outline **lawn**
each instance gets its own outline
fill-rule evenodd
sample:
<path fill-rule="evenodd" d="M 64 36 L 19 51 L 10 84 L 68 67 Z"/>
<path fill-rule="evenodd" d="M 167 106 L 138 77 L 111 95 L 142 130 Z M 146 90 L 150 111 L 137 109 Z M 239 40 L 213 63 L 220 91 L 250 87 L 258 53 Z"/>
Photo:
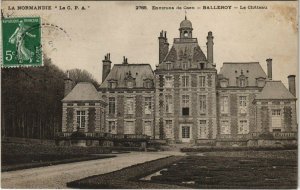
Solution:
<path fill-rule="evenodd" d="M 148 162 L 140 164 L 107 174 L 90 177 L 68 183 L 68 187 L 79 188 L 137 188 L 142 189 L 153 188 L 185 188 L 208 189 L 278 189 L 287 188 L 289 189 L 297 187 L 297 150 L 263 151 L 255 151 L 232 151 L 201 153 L 196 153 L 182 157 L 171 157 Z M 278 158 L 276 157 L 282 155 Z"/>
<path fill-rule="evenodd" d="M 5 143 L 1 143 L 1 171 L 9 171 L 13 170 L 44 166 L 66 163 L 96 159 L 101 159 L 115 157 L 112 155 L 107 155 L 107 153 L 111 153 L 111 150 L 106 148 L 100 147 L 60 147 L 53 145 L 37 145 L 27 144 Z"/>

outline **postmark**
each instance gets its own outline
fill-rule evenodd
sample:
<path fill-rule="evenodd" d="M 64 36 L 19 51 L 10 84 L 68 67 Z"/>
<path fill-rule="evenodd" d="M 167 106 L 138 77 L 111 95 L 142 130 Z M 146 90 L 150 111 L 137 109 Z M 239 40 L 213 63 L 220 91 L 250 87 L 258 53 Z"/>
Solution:
<path fill-rule="evenodd" d="M 2 18 L 2 46 L 3 54 L 2 67 L 9 67 L 32 66 L 43 66 L 42 50 L 41 39 L 42 39 L 41 26 L 41 19 L 38 17 L 20 17 L 16 18 Z"/>

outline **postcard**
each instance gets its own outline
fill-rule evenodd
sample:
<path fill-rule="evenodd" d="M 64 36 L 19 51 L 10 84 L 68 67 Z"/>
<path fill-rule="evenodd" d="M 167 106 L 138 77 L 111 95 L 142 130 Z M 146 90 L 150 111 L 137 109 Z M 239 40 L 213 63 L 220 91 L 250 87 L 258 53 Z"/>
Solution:
<path fill-rule="evenodd" d="M 1 159 L 1 188 L 50 189 L 63 188 L 108 189 L 257 189 L 296 189 L 298 184 L 297 164 L 298 146 L 298 1 L 30 1 L 2 1 L 1 16 Z"/>

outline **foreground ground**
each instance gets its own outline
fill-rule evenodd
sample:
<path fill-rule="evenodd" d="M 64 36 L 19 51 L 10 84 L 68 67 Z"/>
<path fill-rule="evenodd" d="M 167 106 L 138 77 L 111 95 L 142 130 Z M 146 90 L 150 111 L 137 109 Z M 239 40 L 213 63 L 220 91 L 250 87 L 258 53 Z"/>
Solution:
<path fill-rule="evenodd" d="M 170 157 L 133 166 L 114 172 L 102 175 L 94 176 L 68 183 L 68 187 L 79 188 L 91 188 L 95 189 L 102 188 L 124 188 L 128 189 L 135 188 L 141 189 L 152 188 L 188 188 L 205 189 L 209 188 L 216 189 L 224 188 L 231 189 L 276 189 L 280 188 L 289 189 L 297 187 L 297 150 L 279 151 L 271 150 L 273 151 L 233 151 L 200 153 L 196 153 L 185 156 L 180 156 Z"/>
<path fill-rule="evenodd" d="M 170 152 L 133 152 L 131 153 L 118 154 L 118 156 L 114 158 L 110 158 L 97 160 L 78 162 L 45 167 L 36 168 L 6 172 L 2 172 L 1 177 L 2 178 L 1 185 L 2 188 L 66 188 L 66 183 L 72 181 L 87 177 L 89 176 L 102 174 L 118 170 L 132 165 L 149 161 L 165 157 L 174 154 Z"/>

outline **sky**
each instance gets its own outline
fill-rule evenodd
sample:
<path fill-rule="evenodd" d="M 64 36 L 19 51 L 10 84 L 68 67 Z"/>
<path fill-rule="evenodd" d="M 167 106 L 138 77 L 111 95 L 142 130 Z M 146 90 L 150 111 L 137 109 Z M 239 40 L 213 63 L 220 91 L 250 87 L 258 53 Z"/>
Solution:
<path fill-rule="evenodd" d="M 31 1 L 27 2 L 21 1 L 3 1 L 4 15 L 21 16 L 40 16 L 45 23 L 51 23 L 63 29 L 57 30 L 49 28 L 43 28 L 44 52 L 52 59 L 53 63 L 65 71 L 74 68 L 84 69 L 90 72 L 99 83 L 102 78 L 102 61 L 106 53 L 111 53 L 112 64 L 121 64 L 124 55 L 128 58 L 128 63 L 149 63 L 154 70 L 158 60 L 158 37 L 161 30 L 167 31 L 167 37 L 171 47 L 174 38 L 179 37 L 179 24 L 184 18 L 186 12 L 187 18 L 193 23 L 193 37 L 198 39 L 199 45 L 206 55 L 206 38 L 208 31 L 212 31 L 214 38 L 214 58 L 218 71 L 224 62 L 259 62 L 266 72 L 266 58 L 273 58 L 273 80 L 282 80 L 287 87 L 287 76 L 291 74 L 298 75 L 298 50 L 297 1 L 281 1 L 228 2 L 223 1 L 185 2 L 136 2 L 122 1 L 112 2 L 106 1 L 102 2 L 92 1 L 85 2 L 81 1 L 77 2 L 47 1 L 41 2 Z M 151 10 L 152 6 L 177 6 L 199 7 L 210 6 L 221 6 L 267 6 L 266 10 L 249 9 L 245 10 L 240 9 L 224 10 L 206 10 L 200 9 L 190 10 Z M 30 6 L 37 5 L 52 6 L 52 10 L 35 11 L 25 10 L 7 10 L 9 6 Z M 58 6 L 85 6 L 86 10 L 58 10 Z M 147 10 L 136 10 L 136 6 L 147 6 Z"/>

